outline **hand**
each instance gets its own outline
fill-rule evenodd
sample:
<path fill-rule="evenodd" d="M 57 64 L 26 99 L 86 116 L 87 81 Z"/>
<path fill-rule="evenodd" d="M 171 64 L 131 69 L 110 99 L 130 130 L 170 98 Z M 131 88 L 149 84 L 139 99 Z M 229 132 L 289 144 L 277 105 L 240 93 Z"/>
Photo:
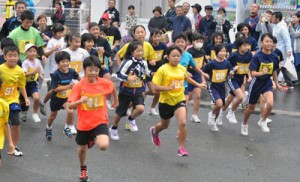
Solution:
<path fill-rule="evenodd" d="M 199 86 L 197 87 L 200 87 L 202 89 L 206 89 L 207 87 L 207 85 L 202 83 L 197 85 Z"/>
<path fill-rule="evenodd" d="M 229 77 L 232 78 L 234 77 L 234 72 L 232 71 L 229 72 Z"/>
<path fill-rule="evenodd" d="M 72 89 L 75 84 L 76 83 L 72 82 L 69 84 L 70 89 Z"/>
<path fill-rule="evenodd" d="M 106 69 L 106 65 L 101 65 L 101 69 L 104 69 L 102 70 Z"/>
<path fill-rule="evenodd" d="M 42 58 L 43 63 L 46 64 L 47 62 L 47 57 L 43 55 Z"/>
<path fill-rule="evenodd" d="M 79 101 L 81 104 L 87 102 L 88 101 L 88 97 L 86 96 L 81 96 L 80 100 Z"/>
<path fill-rule="evenodd" d="M 205 79 L 209 79 L 210 78 L 209 74 L 205 73 L 203 73 L 203 77 L 204 75 Z"/>
<path fill-rule="evenodd" d="M 189 72 L 187 72 L 187 75 L 192 78 L 194 76 Z"/>
<path fill-rule="evenodd" d="M 61 45 L 59 44 L 57 44 L 54 48 L 55 51 L 61 48 Z"/>
<path fill-rule="evenodd" d="M 117 107 L 119 103 L 118 104 L 118 100 L 113 100 L 111 107 L 114 108 L 116 108 Z"/>
<path fill-rule="evenodd" d="M 171 86 L 168 86 L 167 91 L 170 91 L 174 89 L 176 87 L 172 84 Z"/>
<path fill-rule="evenodd" d="M 155 66 L 156 64 L 157 63 L 153 60 L 151 61 L 149 61 L 149 63 L 151 66 Z"/>
<path fill-rule="evenodd" d="M 267 74 L 268 72 L 268 68 L 264 67 L 262 71 L 263 75 Z"/>
<path fill-rule="evenodd" d="M 248 84 L 249 83 L 252 81 L 252 77 L 250 75 L 247 80 Z"/>
<path fill-rule="evenodd" d="M 26 106 L 30 106 L 30 101 L 27 97 L 25 100 L 25 104 Z"/>
<path fill-rule="evenodd" d="M 113 66 L 113 63 L 110 59 L 109 61 L 109 65 L 110 67 Z"/>
<path fill-rule="evenodd" d="M 44 76 L 43 75 L 39 75 L 39 78 L 43 81 L 44 80 Z"/>
<path fill-rule="evenodd" d="M 212 59 L 211 58 L 211 57 L 207 55 L 204 57 L 208 60 Z"/>
<path fill-rule="evenodd" d="M 105 51 L 103 47 L 97 47 L 98 53 L 103 54 Z"/>
<path fill-rule="evenodd" d="M 49 41 L 50 39 L 47 35 L 43 34 L 42 35 L 43 40 L 45 40 Z"/>
<path fill-rule="evenodd" d="M 240 66 L 235 66 L 234 69 L 234 71 L 237 71 L 239 67 Z"/>
<path fill-rule="evenodd" d="M 40 67 L 37 67 L 34 72 L 35 73 L 40 73 Z"/>

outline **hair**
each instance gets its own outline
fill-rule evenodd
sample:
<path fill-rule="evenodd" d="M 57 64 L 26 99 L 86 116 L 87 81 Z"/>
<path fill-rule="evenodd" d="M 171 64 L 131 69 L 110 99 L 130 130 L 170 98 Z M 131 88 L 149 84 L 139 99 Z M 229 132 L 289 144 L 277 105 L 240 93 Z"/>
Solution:
<path fill-rule="evenodd" d="M 86 69 L 86 68 L 91 66 L 95 66 L 100 69 L 101 69 L 101 64 L 99 58 L 97 56 L 91 55 L 93 56 L 90 56 L 84 59 L 83 64 L 83 68 Z"/>
<path fill-rule="evenodd" d="M 133 34 L 135 34 L 136 30 L 136 29 L 140 27 L 144 29 L 146 33 L 146 30 L 144 26 L 142 25 L 136 25 L 133 29 Z"/>
<path fill-rule="evenodd" d="M 300 12 L 299 12 L 292 14 L 298 18 L 300 18 Z M 299 22 L 300 24 L 300 19 Z"/>
<path fill-rule="evenodd" d="M 187 30 L 183 32 L 189 42 L 192 42 L 193 31 L 190 29 Z"/>
<path fill-rule="evenodd" d="M 15 45 L 9 45 L 5 47 L 4 47 L 3 51 L 4 55 L 7 55 L 9 51 L 10 52 L 17 52 L 19 54 L 20 53 L 19 48 Z"/>
<path fill-rule="evenodd" d="M 236 44 L 237 48 L 239 48 L 243 45 L 245 44 L 249 44 L 249 42 L 247 38 L 241 37 L 243 38 L 240 38 L 235 41 L 235 46 Z"/>
<path fill-rule="evenodd" d="M 215 43 L 215 38 L 219 36 L 222 38 L 222 44 L 224 42 L 224 38 L 222 32 L 215 32 L 212 36 L 211 40 L 214 45 Z"/>
<path fill-rule="evenodd" d="M 224 48 L 226 48 L 224 44 L 222 43 L 223 44 L 219 44 L 215 46 L 215 52 L 217 56 L 219 52 Z"/>
<path fill-rule="evenodd" d="M 226 10 L 222 7 L 220 7 L 217 12 L 223 11 L 223 12 L 226 16 Z"/>
<path fill-rule="evenodd" d="M 128 8 L 128 10 L 132 9 L 135 10 L 135 6 L 133 5 L 129 5 Z"/>
<path fill-rule="evenodd" d="M 193 32 L 195 33 L 192 35 L 192 41 L 200 40 L 204 40 L 204 36 L 197 32 Z"/>
<path fill-rule="evenodd" d="M 15 45 L 15 44 L 11 38 L 7 37 L 6 37 L 2 39 L 1 42 L 1 49 L 4 50 L 4 48 L 8 46 L 12 46 Z"/>
<path fill-rule="evenodd" d="M 261 42 L 267 37 L 268 37 L 273 40 L 274 40 L 274 36 L 270 33 L 264 33 L 261 37 Z"/>
<path fill-rule="evenodd" d="M 235 39 L 241 38 L 245 37 L 243 38 L 246 38 L 245 34 L 241 32 L 237 32 L 235 36 Z"/>
<path fill-rule="evenodd" d="M 126 52 L 125 57 L 126 59 L 130 59 L 130 58 L 132 55 L 133 51 L 139 47 L 140 46 L 144 47 L 142 46 L 144 45 L 140 42 L 136 40 L 133 40 L 129 45 Z"/>
<path fill-rule="evenodd" d="M 103 33 L 107 34 L 108 28 L 104 26 L 99 26 L 100 30 L 100 32 L 105 32 Z"/>
<path fill-rule="evenodd" d="M 42 14 L 37 17 L 37 22 L 42 19 L 44 18 L 47 22 L 47 16 L 44 14 Z"/>
<path fill-rule="evenodd" d="M 85 45 L 84 45 L 86 41 L 94 41 L 95 44 L 96 42 L 95 37 L 90 33 L 84 33 L 81 37 L 81 47 L 84 48 L 85 48 Z"/>
<path fill-rule="evenodd" d="M 17 6 L 21 4 L 25 5 L 25 7 L 27 7 L 27 3 L 23 1 L 19 0 L 21 1 L 17 1 L 15 4 L 15 8 L 17 8 Z"/>
<path fill-rule="evenodd" d="M 175 0 L 171 0 L 175 3 L 177 1 Z"/>
<path fill-rule="evenodd" d="M 274 35 L 273 38 L 273 44 L 277 44 L 277 39 Z"/>
<path fill-rule="evenodd" d="M 186 35 L 182 34 L 180 34 L 174 38 L 173 42 L 176 42 L 176 40 L 181 39 L 182 39 L 186 42 L 187 42 L 187 38 Z"/>
<path fill-rule="evenodd" d="M 272 16 L 274 16 L 277 20 L 278 18 L 280 22 L 281 21 L 283 16 L 281 12 L 273 12 Z"/>
<path fill-rule="evenodd" d="M 81 37 L 79 33 L 77 32 L 71 32 L 70 34 L 65 37 L 65 39 L 69 42 L 73 42 L 71 41 L 75 38 L 73 37 L 76 37 L 80 39 L 81 39 Z"/>
<path fill-rule="evenodd" d="M 71 57 L 69 53 L 65 51 L 62 51 L 58 52 L 55 56 L 55 60 L 58 65 L 59 63 L 59 62 L 65 59 L 69 60 L 70 62 L 71 58 Z"/>
<path fill-rule="evenodd" d="M 237 31 L 239 32 L 245 27 L 247 27 L 249 30 L 250 32 L 251 28 L 250 25 L 247 23 L 241 23 L 237 25 Z"/>
<path fill-rule="evenodd" d="M 32 11 L 30 10 L 24 10 L 22 13 L 20 19 L 21 17 L 21 21 L 23 21 L 27 19 L 28 20 L 34 20 L 34 15 Z"/>
<path fill-rule="evenodd" d="M 99 27 L 98 23 L 94 22 L 90 22 L 92 23 L 89 23 L 88 29 L 89 31 L 92 27 L 96 26 Z"/>
<path fill-rule="evenodd" d="M 183 6 L 182 5 L 178 5 L 177 4 L 176 9 L 183 9 Z"/>
<path fill-rule="evenodd" d="M 59 23 L 55 23 L 55 25 L 54 23 L 52 27 L 52 31 L 55 35 L 57 32 L 64 32 L 65 29 L 63 25 Z"/>
<path fill-rule="evenodd" d="M 166 51 L 166 55 L 169 56 L 173 50 L 177 50 L 181 53 L 179 54 L 182 54 L 182 50 L 180 49 L 181 48 L 175 45 L 171 45 L 173 46 L 168 47 Z"/>

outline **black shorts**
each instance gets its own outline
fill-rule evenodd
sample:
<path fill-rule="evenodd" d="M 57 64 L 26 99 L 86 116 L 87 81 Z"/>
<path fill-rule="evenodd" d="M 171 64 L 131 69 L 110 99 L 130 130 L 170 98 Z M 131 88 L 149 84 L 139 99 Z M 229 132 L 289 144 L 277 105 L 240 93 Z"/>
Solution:
<path fill-rule="evenodd" d="M 86 145 L 90 142 L 89 141 L 94 139 L 99 135 L 108 135 L 108 129 L 107 124 L 100 124 L 95 128 L 91 130 L 87 131 L 83 131 L 77 130 L 76 141 L 77 144 L 80 145 Z"/>
<path fill-rule="evenodd" d="M 20 105 L 16 103 L 13 103 L 9 105 L 10 107 L 10 111 L 9 118 L 10 124 L 14 126 L 18 126 L 20 125 L 19 114 L 21 110 Z"/>
<path fill-rule="evenodd" d="M 159 114 L 161 118 L 166 120 L 171 118 L 173 117 L 176 110 L 181 107 L 186 107 L 186 101 L 185 100 L 178 103 L 174 106 L 169 105 L 165 103 L 159 103 Z"/>
<path fill-rule="evenodd" d="M 116 109 L 116 112 L 114 112 L 120 116 L 120 117 L 125 116 L 126 116 L 127 111 L 129 103 L 132 102 L 133 106 L 134 107 L 138 105 L 144 105 L 144 98 L 142 94 L 138 95 L 126 95 L 121 93 L 120 92 L 118 96 L 119 100 L 119 104 Z"/>
<path fill-rule="evenodd" d="M 67 98 L 65 99 L 59 98 L 55 96 L 52 96 L 50 102 L 50 109 L 52 112 L 59 111 L 61 109 L 63 109 L 63 105 L 67 102 Z"/>

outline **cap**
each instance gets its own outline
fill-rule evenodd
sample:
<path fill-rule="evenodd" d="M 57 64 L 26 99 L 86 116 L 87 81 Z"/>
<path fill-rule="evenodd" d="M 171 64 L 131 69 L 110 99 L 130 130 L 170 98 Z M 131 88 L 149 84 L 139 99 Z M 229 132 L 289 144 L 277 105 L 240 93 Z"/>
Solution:
<path fill-rule="evenodd" d="M 104 19 L 109 20 L 110 19 L 110 15 L 107 13 L 103 13 L 103 16 L 102 14 L 101 19 Z"/>
<path fill-rule="evenodd" d="M 29 43 L 25 45 L 25 54 L 30 48 L 34 47 L 37 51 L 38 48 L 35 44 Z"/>
<path fill-rule="evenodd" d="M 201 12 L 202 8 L 201 5 L 197 4 L 195 4 L 191 7 L 194 8 L 196 8 L 198 12 Z"/>
<path fill-rule="evenodd" d="M 162 13 L 162 8 L 160 6 L 156 6 L 153 10 L 152 12 L 155 13 L 153 12 L 158 11 L 161 15 Z"/>
<path fill-rule="evenodd" d="M 205 8 L 205 10 L 213 10 L 213 7 L 210 5 L 206 5 Z"/>

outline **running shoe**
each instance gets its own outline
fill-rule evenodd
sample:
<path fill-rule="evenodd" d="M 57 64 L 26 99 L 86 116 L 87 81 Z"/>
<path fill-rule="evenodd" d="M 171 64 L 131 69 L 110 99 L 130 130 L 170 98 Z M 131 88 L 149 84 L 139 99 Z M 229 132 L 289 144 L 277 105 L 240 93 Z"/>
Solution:
<path fill-rule="evenodd" d="M 266 118 L 266 123 L 268 124 L 272 122 L 272 120 L 268 118 Z M 260 118 L 260 119 L 257 124 L 259 125 L 257 126 L 261 126 L 262 120 L 262 118 Z"/>
<path fill-rule="evenodd" d="M 151 108 L 149 111 L 149 115 L 158 116 L 159 115 L 155 109 L 156 108 Z"/>
<path fill-rule="evenodd" d="M 129 121 L 131 120 L 127 120 L 125 124 L 125 129 L 129 130 L 133 132 L 137 132 L 138 130 L 138 128 L 136 124 L 135 120 Z"/>
<path fill-rule="evenodd" d="M 185 156 L 189 156 L 189 152 L 183 147 L 182 147 L 178 149 L 178 156 L 184 157 Z"/>
<path fill-rule="evenodd" d="M 230 123 L 234 124 L 238 123 L 236 118 L 235 115 L 234 111 L 231 111 L 231 110 L 227 113 L 226 117 L 229 121 Z"/>
<path fill-rule="evenodd" d="M 118 129 L 112 129 L 112 125 L 109 129 L 110 137 L 112 140 L 119 140 Z"/>
<path fill-rule="evenodd" d="M 46 116 L 47 112 L 46 114 L 46 104 L 44 104 L 41 100 L 39 104 L 40 113 L 45 116 Z"/>
<path fill-rule="evenodd" d="M 195 114 L 193 114 L 190 119 L 190 121 L 197 123 L 200 123 L 201 121 L 197 115 Z"/>
<path fill-rule="evenodd" d="M 52 129 L 49 129 L 47 128 L 45 129 L 46 133 L 45 135 L 48 141 L 50 141 L 52 138 Z"/>
<path fill-rule="evenodd" d="M 242 122 L 241 127 L 241 135 L 246 136 L 248 136 L 248 125 L 244 125 Z"/>
<path fill-rule="evenodd" d="M 216 121 L 216 124 L 220 126 L 223 124 L 223 113 L 222 109 L 221 109 L 218 117 Z"/>
<path fill-rule="evenodd" d="M 267 124 L 267 122 L 261 122 L 261 128 L 263 132 L 270 132 L 270 130 Z"/>
<path fill-rule="evenodd" d="M 41 121 L 41 120 L 38 115 L 37 113 L 33 113 L 32 116 L 33 121 L 36 123 L 42 122 Z"/>
<path fill-rule="evenodd" d="M 69 128 L 65 128 L 63 131 L 63 132 L 68 138 L 72 138 L 72 136 L 71 129 Z"/>
<path fill-rule="evenodd" d="M 69 125 L 69 127 L 71 131 L 72 135 L 76 135 L 77 133 L 77 131 L 74 125 Z"/>
<path fill-rule="evenodd" d="M 160 146 L 160 139 L 158 134 L 155 134 L 155 127 L 151 127 L 150 130 L 151 135 L 152 139 L 152 143 L 157 146 Z"/>
<path fill-rule="evenodd" d="M 212 131 L 219 131 L 218 127 L 217 126 L 215 120 L 215 115 L 212 114 L 212 112 L 209 112 L 208 115 L 208 124 L 211 128 Z"/>
<path fill-rule="evenodd" d="M 81 174 L 79 178 L 80 180 L 80 182 L 86 182 L 90 179 L 88 179 L 87 170 L 87 166 L 82 166 L 80 170 Z"/>

